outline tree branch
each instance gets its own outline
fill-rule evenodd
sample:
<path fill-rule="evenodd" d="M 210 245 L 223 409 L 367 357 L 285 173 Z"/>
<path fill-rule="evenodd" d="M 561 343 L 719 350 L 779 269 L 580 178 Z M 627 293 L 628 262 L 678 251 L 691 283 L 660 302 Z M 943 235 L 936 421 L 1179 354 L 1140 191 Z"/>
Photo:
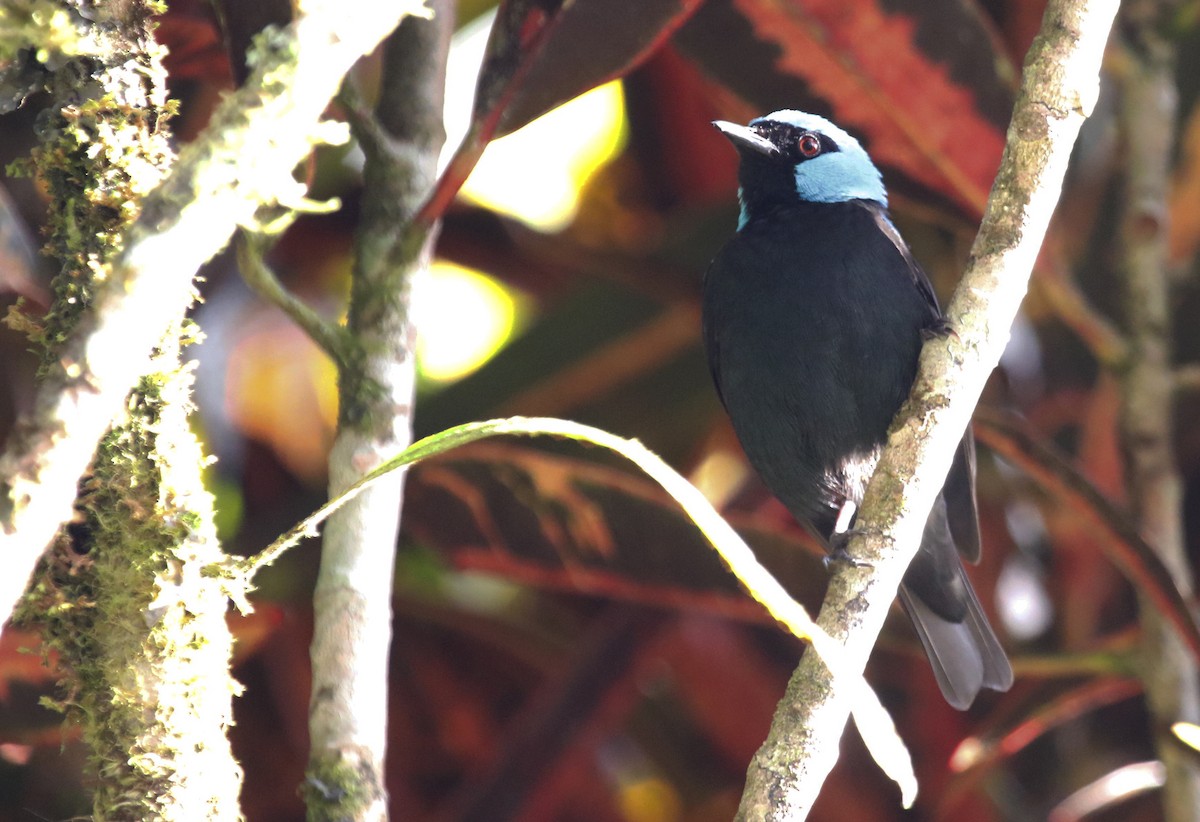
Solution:
<path fill-rule="evenodd" d="M 109 433 L 103 437 L 75 504 L 76 518 L 70 540 L 56 540 L 18 614 L 42 630 L 44 655 L 54 651 L 63 711 L 88 747 L 95 818 L 217 820 L 237 817 L 241 775 L 226 736 L 236 687 L 229 670 L 233 641 L 225 621 L 230 585 L 202 572 L 223 559 L 213 523 L 213 500 L 201 482 L 205 457 L 188 423 L 192 376 L 180 355 L 194 335 L 182 304 L 177 313 L 160 315 L 167 328 Z M 163 179 L 175 157 L 170 145 L 163 48 L 153 40 L 155 4 L 149 0 L 95 5 L 84 20 L 68 0 L 47 0 L 26 24 L 57 16 L 91 49 L 67 48 L 52 59 L 17 61 L 41 72 L 46 94 L 38 96 L 38 143 L 26 166 L 42 181 L 48 196 L 44 247 L 58 269 L 52 282 L 53 300 L 46 314 L 23 318 L 48 374 L 87 313 L 97 286 L 108 278 L 124 233 L 137 216 L 143 197 Z"/>
<path fill-rule="evenodd" d="M 863 670 L 910 559 L 916 552 L 925 523 L 986 379 L 1001 355 L 1059 193 L 1073 143 L 1098 94 L 1098 74 L 1104 47 L 1118 5 L 1116 0 L 1050 0 L 1039 35 L 1030 50 L 1003 157 L 968 267 L 946 314 L 954 333 L 930 342 L 924 348 L 910 399 L 898 416 L 866 494 L 849 551 L 873 567 L 847 569 L 833 577 L 817 623 L 842 643 L 851 672 Z M 815 654 L 806 653 L 790 682 L 767 739 L 751 763 L 738 819 L 800 819 L 809 812 L 829 771 L 837 760 L 839 741 L 847 720 L 851 694 L 834 692 L 831 674 Z"/>
<path fill-rule="evenodd" d="M 1119 426 L 1132 509 L 1141 532 L 1168 570 L 1183 597 L 1190 597 L 1194 587 L 1183 534 L 1183 484 L 1175 461 L 1174 406 L 1176 380 L 1171 361 L 1171 309 L 1166 220 L 1171 161 L 1178 114 L 1175 73 L 1177 47 L 1166 33 L 1179 5 L 1175 0 L 1134 0 L 1122 8 L 1122 60 L 1120 120 L 1128 190 L 1123 225 L 1125 303 L 1128 313 L 1130 356 L 1126 367 L 1118 372 L 1122 390 Z M 1200 819 L 1200 770 L 1195 759 L 1180 748 L 1169 729 L 1174 722 L 1200 720 L 1200 687 L 1195 660 L 1152 598 L 1139 591 L 1143 637 L 1139 673 L 1144 684 L 1157 753 L 1166 771 L 1163 795 L 1164 818 L 1176 822 Z"/>
<path fill-rule="evenodd" d="M 1191 363 L 1180 366 L 1176 369 L 1174 377 L 1175 390 L 1181 395 L 1193 393 L 1200 390 L 1200 364 Z"/>
<path fill-rule="evenodd" d="M 365 111 L 350 88 L 344 91 L 353 130 L 365 155 L 363 209 L 358 229 L 347 329 L 356 346 L 339 370 L 340 403 L 339 430 L 329 457 L 331 499 L 410 445 L 416 379 L 415 330 L 410 321 L 409 298 L 413 276 L 429 264 L 438 225 L 414 225 L 414 215 L 434 185 L 438 156 L 445 139 L 442 122 L 446 63 L 454 21 L 454 4 L 448 0 L 432 0 L 433 20 L 407 19 L 385 44 L 379 99 L 373 113 Z M 398 471 L 368 487 L 338 510 L 327 525 L 314 599 L 313 676 L 309 718 L 311 747 L 305 795 L 310 819 L 386 820 L 387 796 L 384 777 L 393 566 L 402 505 L 404 472 Z"/>
<path fill-rule="evenodd" d="M 238 267 L 247 286 L 261 298 L 275 305 L 286 314 L 341 368 L 348 362 L 353 341 L 347 331 L 336 323 L 326 320 L 286 288 L 264 259 L 264 245 L 262 236 L 243 231 L 236 241 Z"/>
<path fill-rule="evenodd" d="M 404 15 L 423 12 L 419 3 L 339 0 L 305 0 L 299 18 L 285 30 L 266 33 L 257 41 L 255 72 L 242 89 L 225 99 L 202 138 L 185 148 L 168 178 L 148 196 L 109 278 L 98 291 L 90 311 L 51 367 L 37 394 L 33 413 L 19 423 L 0 460 L 0 553 L 7 565 L 0 583 L 0 620 L 7 620 L 39 556 L 71 513 L 78 478 L 84 473 L 98 441 L 120 409 L 131 386 L 148 368 L 151 351 L 194 298 L 193 278 L 200 265 L 222 248 L 238 225 L 252 225 L 259 206 L 284 198 L 297 186 L 291 172 L 319 138 L 318 121 L 346 71 L 363 54 L 370 52 Z"/>

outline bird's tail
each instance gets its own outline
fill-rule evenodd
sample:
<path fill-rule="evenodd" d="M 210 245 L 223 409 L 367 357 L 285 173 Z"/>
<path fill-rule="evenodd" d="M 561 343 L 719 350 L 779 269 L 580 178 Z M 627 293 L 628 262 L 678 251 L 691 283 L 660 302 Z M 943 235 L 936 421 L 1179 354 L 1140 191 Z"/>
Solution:
<path fill-rule="evenodd" d="M 937 682 L 947 702 L 958 710 L 967 710 L 982 687 L 1006 692 L 1013 684 L 1013 673 L 1010 662 L 1001 646 L 960 563 L 958 569 L 966 591 L 966 617 L 957 623 L 938 615 L 902 584 L 899 593 L 901 601 L 913 624 L 930 662 Z"/>

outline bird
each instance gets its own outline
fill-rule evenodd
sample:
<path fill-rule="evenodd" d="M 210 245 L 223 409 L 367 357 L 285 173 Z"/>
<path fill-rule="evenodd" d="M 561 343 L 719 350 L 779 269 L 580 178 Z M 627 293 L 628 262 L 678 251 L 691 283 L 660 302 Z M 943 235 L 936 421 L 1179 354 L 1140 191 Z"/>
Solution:
<path fill-rule="evenodd" d="M 702 331 L 712 378 L 747 458 L 772 493 L 839 559 L 849 560 L 844 548 L 891 422 L 912 387 L 922 343 L 932 335 L 951 333 L 929 281 L 891 219 L 882 175 L 858 140 L 823 116 L 782 109 L 742 125 L 719 120 L 712 123 L 737 150 L 740 212 L 736 231 L 714 257 L 704 276 Z M 925 526 L 919 550 L 903 578 L 898 597 L 913 624 L 946 701 L 957 710 L 967 710 L 983 688 L 1006 692 L 1014 682 L 1011 665 L 964 570 L 963 559 L 978 563 L 981 544 L 975 489 L 975 445 L 968 427 Z"/>

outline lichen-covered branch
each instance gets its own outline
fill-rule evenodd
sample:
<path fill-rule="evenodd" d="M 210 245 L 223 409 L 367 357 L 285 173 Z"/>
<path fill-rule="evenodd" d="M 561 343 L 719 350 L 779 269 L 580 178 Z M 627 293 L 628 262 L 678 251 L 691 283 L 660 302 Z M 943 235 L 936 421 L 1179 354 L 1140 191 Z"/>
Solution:
<path fill-rule="evenodd" d="M 36 561 L 60 527 L 70 516 L 78 479 L 83 474 L 102 435 L 121 410 L 128 391 L 150 368 L 149 357 L 171 324 L 193 300 L 192 278 L 201 264 L 223 247 L 238 225 L 252 225 L 257 208 L 294 195 L 293 168 L 323 135 L 317 124 L 342 77 L 360 56 L 372 50 L 405 15 L 425 13 L 417 0 L 303 0 L 297 20 L 285 30 L 265 32 L 256 43 L 253 74 L 243 88 L 223 101 L 204 135 L 184 149 L 168 178 L 143 200 L 142 211 L 126 235 L 123 248 L 93 296 L 92 307 L 49 365 L 31 415 L 20 422 L 0 459 L 0 553 L 6 564 L 0 583 L 0 619 L 6 619 L 24 589 Z"/>
<path fill-rule="evenodd" d="M 410 320 L 409 299 L 413 275 L 429 264 L 436 230 L 414 226 L 412 218 L 434 183 L 439 152 L 445 139 L 442 119 L 446 61 L 454 22 L 454 4 L 448 0 L 432 0 L 432 20 L 407 19 L 385 44 L 381 92 L 373 114 L 357 112 L 353 127 L 365 154 L 363 210 L 358 232 L 348 322 L 355 349 L 339 368 L 340 406 L 338 434 L 330 454 L 330 492 L 333 497 L 410 444 L 416 378 L 415 332 Z M 400 470 L 364 490 L 333 514 L 326 529 L 314 600 L 313 677 L 310 710 L 310 756 L 305 793 L 309 820 L 386 820 L 387 796 L 384 781 L 392 579 L 405 473 Z"/>
<path fill-rule="evenodd" d="M 162 334 L 117 419 L 102 440 L 76 504 L 76 521 L 69 538 L 56 541 L 20 614 L 42 627 L 47 646 L 59 652 L 65 712 L 80 725 L 97 778 L 93 802 L 95 817 L 112 820 L 192 820 L 237 818 L 241 775 L 226 738 L 235 686 L 228 670 L 233 641 L 224 621 L 228 595 L 221 580 L 204 577 L 203 569 L 222 559 L 213 524 L 212 500 L 200 480 L 205 460 L 189 424 L 191 374 L 180 362 L 181 348 L 194 336 L 183 307 L 163 318 Z M 52 379 L 70 341 L 87 318 L 121 248 L 123 232 L 137 216 L 142 198 L 162 179 L 174 157 L 168 142 L 166 76 L 150 26 L 157 5 L 145 1 L 98 6 L 85 22 L 66 1 L 41 14 L 81 26 L 66 29 L 91 45 L 86 50 L 60 43 L 36 72 L 46 90 L 38 146 L 23 170 L 38 175 L 49 195 L 45 248 L 58 265 L 49 313 L 20 320 L 41 349 L 44 378 Z"/>
<path fill-rule="evenodd" d="M 1117 0 L 1050 0 L 1040 32 L 1030 50 L 1003 157 L 968 267 L 946 313 L 954 333 L 926 344 L 910 399 L 898 416 L 865 497 L 849 550 L 856 557 L 872 564 L 870 568 L 849 568 L 834 576 L 818 619 L 819 626 L 844 644 L 845 661 L 854 672 L 863 670 L 908 564 L 917 549 L 924 524 L 984 384 L 1001 355 L 1059 193 L 1073 143 L 1096 98 L 1101 58 L 1117 7 Z M 809 812 L 825 779 L 837 759 L 839 743 L 849 712 L 851 694 L 834 692 L 831 675 L 815 654 L 804 655 L 776 712 L 768 738 L 751 763 L 738 819 L 801 819 Z"/>
<path fill-rule="evenodd" d="M 1183 598 L 1190 599 L 1194 586 L 1183 533 L 1183 485 L 1175 460 L 1174 411 L 1175 380 L 1171 359 L 1171 308 L 1166 221 L 1172 151 L 1178 115 L 1175 85 L 1176 46 L 1166 33 L 1179 4 L 1173 0 L 1136 0 L 1122 7 L 1122 46 L 1125 58 L 1119 75 L 1121 96 L 1120 117 L 1127 174 L 1127 199 L 1123 223 L 1123 269 L 1130 350 L 1127 366 L 1117 372 L 1121 386 L 1120 432 L 1131 504 L 1140 531 L 1170 572 Z M 1159 758 L 1165 767 L 1166 779 L 1163 792 L 1164 819 L 1176 822 L 1200 820 L 1200 764 L 1180 748 L 1168 730 L 1174 722 L 1200 720 L 1200 683 L 1194 658 L 1154 602 L 1142 594 L 1140 610 L 1143 637 L 1139 672 L 1143 680 Z"/>

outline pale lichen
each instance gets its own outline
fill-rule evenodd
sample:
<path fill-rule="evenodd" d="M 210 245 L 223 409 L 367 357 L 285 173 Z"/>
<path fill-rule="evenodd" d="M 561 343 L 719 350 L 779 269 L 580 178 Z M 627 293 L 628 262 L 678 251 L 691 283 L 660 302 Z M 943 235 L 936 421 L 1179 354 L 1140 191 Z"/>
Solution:
<path fill-rule="evenodd" d="M 128 397 L 124 416 L 101 441 L 76 503 L 77 520 L 50 550 L 22 608 L 21 618 L 43 624 L 48 647 L 57 650 L 64 673 L 62 707 L 81 727 L 96 772 L 95 815 L 106 820 L 236 818 L 240 775 L 226 738 L 236 684 L 228 674 L 232 641 L 225 623 L 227 581 L 205 575 L 204 569 L 223 560 L 214 532 L 212 502 L 200 479 L 206 461 L 189 426 L 191 372 L 179 359 L 182 345 L 196 336 L 194 328 L 181 314 L 158 345 L 149 370 Z M 18 170 L 37 175 L 49 195 L 45 251 L 58 262 L 51 309 L 44 317 L 9 320 L 27 329 L 42 349 L 43 371 L 58 363 L 65 342 L 73 337 L 122 247 L 124 232 L 139 214 L 141 199 L 160 183 L 174 158 L 166 127 L 172 108 L 166 99 L 161 49 L 151 38 L 151 16 L 160 6 L 141 0 L 93 8 L 85 21 L 71 2 L 32 1 L 9 6 L 29 10 L 25 36 L 38 24 L 77 36 L 24 46 L 44 63 L 49 101 L 37 118 L 39 145 Z M 0 55 L 20 52 L 9 37 L 0 38 Z"/>

